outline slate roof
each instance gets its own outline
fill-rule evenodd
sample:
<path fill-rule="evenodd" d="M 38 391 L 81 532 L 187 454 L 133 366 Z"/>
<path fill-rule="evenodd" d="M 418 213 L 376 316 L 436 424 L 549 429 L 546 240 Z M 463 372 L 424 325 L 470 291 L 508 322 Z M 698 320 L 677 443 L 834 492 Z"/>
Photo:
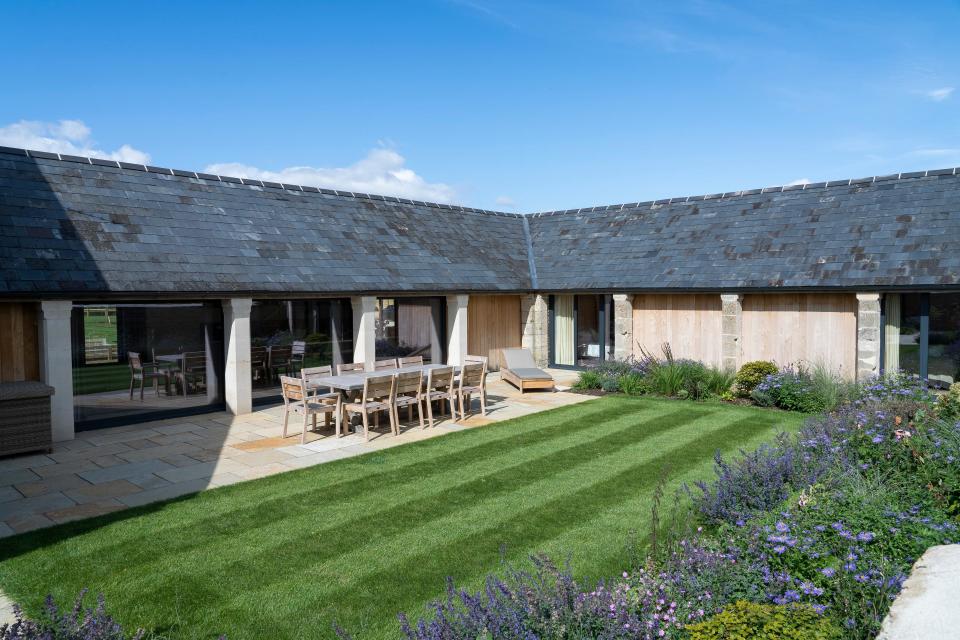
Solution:
<path fill-rule="evenodd" d="M 524 215 L 235 178 L 0 147 L 0 296 L 180 294 L 308 294 L 413 293 L 593 290 L 601 291 L 690 290 L 939 288 L 960 286 L 960 172 L 951 169 Z"/>
<path fill-rule="evenodd" d="M 772 188 L 533 215 L 530 225 L 539 287 L 543 290 L 667 290 L 836 289 L 933 288 L 960 285 L 960 170 L 949 169 L 861 179 Z"/>
<path fill-rule="evenodd" d="M 106 161 L 0 148 L 0 294 L 127 293 L 318 293 L 496 291 L 530 289 L 528 251 L 520 216 L 360 194 L 352 194 Z"/>

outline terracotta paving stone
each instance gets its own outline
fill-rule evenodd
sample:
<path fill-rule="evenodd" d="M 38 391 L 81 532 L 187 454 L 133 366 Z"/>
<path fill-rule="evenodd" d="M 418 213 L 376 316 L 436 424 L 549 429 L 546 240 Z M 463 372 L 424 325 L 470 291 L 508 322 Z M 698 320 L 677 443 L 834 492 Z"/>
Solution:
<path fill-rule="evenodd" d="M 102 515 L 127 508 L 125 505 L 115 500 L 106 500 L 104 501 L 90 502 L 51 511 L 43 514 L 48 518 L 55 523 L 60 523 Z"/>

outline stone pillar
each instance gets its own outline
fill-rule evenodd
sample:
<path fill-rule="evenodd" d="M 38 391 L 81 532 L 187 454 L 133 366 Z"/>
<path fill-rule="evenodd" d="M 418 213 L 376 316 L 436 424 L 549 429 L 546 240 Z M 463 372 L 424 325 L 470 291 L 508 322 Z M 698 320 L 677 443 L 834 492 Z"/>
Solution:
<path fill-rule="evenodd" d="M 862 381 L 879 374 L 880 356 L 880 319 L 881 315 L 880 298 L 879 293 L 856 293 L 858 305 L 857 320 L 857 366 L 856 379 Z"/>
<path fill-rule="evenodd" d="M 448 350 L 448 364 L 456 366 L 462 365 L 467 354 L 467 342 L 468 338 L 467 327 L 468 318 L 467 313 L 467 307 L 469 300 L 469 295 L 448 295 L 447 300 L 447 324 L 449 333 Z"/>
<path fill-rule="evenodd" d="M 740 362 L 742 327 L 742 296 L 738 294 L 721 294 L 722 311 L 721 332 L 721 366 L 723 370 L 734 372 L 738 369 Z"/>
<path fill-rule="evenodd" d="M 521 316 L 523 320 L 523 326 L 521 346 L 529 350 L 538 366 L 547 368 L 549 361 L 548 325 L 549 321 L 548 301 L 546 295 L 532 294 L 521 297 Z"/>
<path fill-rule="evenodd" d="M 353 362 L 357 363 L 361 362 L 365 364 L 366 370 L 373 370 L 376 346 L 376 297 L 365 296 L 361 297 L 352 297 L 351 301 L 353 313 L 354 336 L 354 347 Z"/>
<path fill-rule="evenodd" d="M 634 340 L 633 335 L 633 295 L 623 294 L 613 294 L 614 333 L 614 357 L 618 360 L 626 360 L 633 355 Z"/>
<path fill-rule="evenodd" d="M 41 376 L 44 382 L 56 390 L 51 398 L 52 441 L 70 440 L 74 438 L 74 407 L 71 326 L 72 301 L 41 301 L 40 348 L 40 360 Z"/>
<path fill-rule="evenodd" d="M 225 360 L 224 377 L 224 397 L 227 410 L 235 416 L 252 412 L 252 392 L 250 314 L 252 306 L 252 298 L 233 298 L 222 300 L 224 327 Z"/>

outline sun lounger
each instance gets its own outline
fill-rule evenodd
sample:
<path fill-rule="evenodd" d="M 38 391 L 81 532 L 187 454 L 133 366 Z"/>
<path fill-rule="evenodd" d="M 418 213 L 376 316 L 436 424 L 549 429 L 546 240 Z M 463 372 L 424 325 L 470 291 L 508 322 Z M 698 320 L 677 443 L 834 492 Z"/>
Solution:
<path fill-rule="evenodd" d="M 549 374 L 536 366 L 531 353 L 528 349 L 511 348 L 502 350 L 502 354 L 504 363 L 500 370 L 502 379 L 512 384 L 519 389 L 522 393 L 529 389 L 543 389 L 552 390 L 554 386 L 554 380 Z"/>

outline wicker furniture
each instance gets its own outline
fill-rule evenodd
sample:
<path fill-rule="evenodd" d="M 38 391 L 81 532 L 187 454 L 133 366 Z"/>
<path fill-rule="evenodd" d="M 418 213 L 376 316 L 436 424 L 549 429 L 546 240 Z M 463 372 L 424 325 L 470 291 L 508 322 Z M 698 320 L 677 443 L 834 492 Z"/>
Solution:
<path fill-rule="evenodd" d="M 51 413 L 50 397 L 54 392 L 54 388 L 40 382 L 10 382 L 0 384 L 0 456 L 39 451 L 49 452 L 52 448 Z"/>

